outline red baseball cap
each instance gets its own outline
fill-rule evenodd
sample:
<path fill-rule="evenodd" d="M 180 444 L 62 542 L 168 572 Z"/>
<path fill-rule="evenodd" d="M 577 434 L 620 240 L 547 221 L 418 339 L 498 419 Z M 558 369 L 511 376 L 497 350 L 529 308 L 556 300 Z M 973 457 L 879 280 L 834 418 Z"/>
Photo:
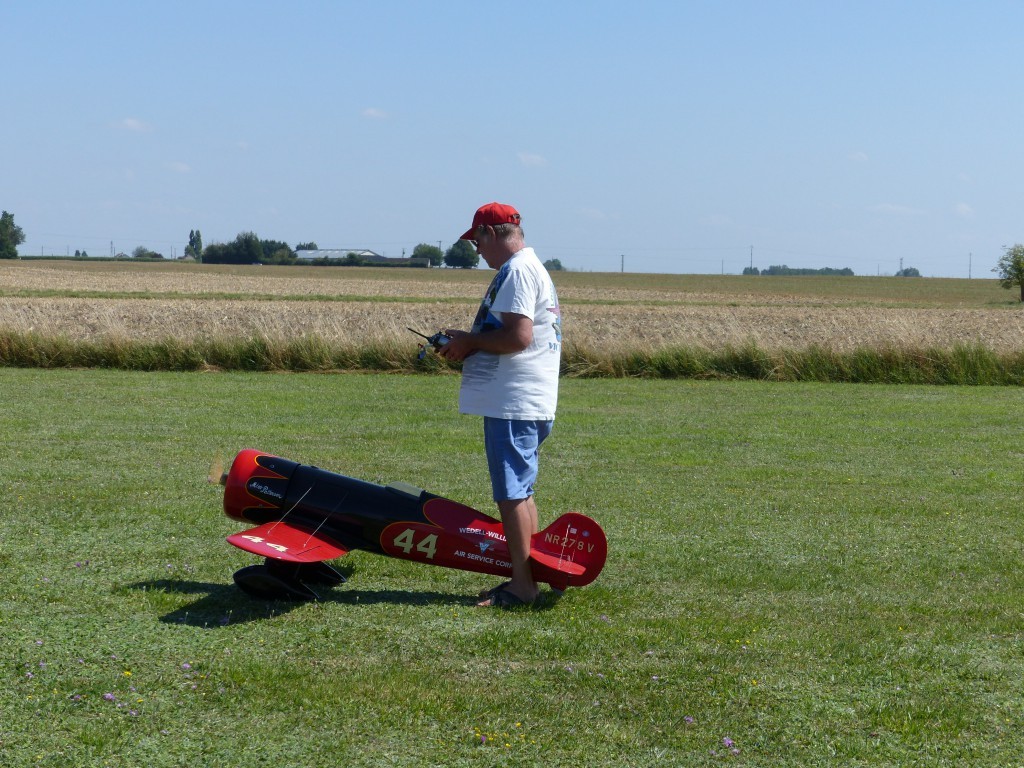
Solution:
<path fill-rule="evenodd" d="M 472 240 L 478 227 L 482 225 L 491 226 L 503 224 L 520 224 L 521 217 L 517 210 L 511 206 L 495 202 L 492 202 L 481 207 L 476 211 L 471 228 L 458 239 Z"/>

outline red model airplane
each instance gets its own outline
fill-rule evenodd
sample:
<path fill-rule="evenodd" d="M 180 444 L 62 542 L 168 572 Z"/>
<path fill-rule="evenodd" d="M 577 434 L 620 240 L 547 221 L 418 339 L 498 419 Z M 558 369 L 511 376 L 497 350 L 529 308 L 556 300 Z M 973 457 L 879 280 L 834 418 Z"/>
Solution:
<path fill-rule="evenodd" d="M 256 597 L 313 600 L 319 597 L 310 585 L 343 583 L 346 579 L 326 562 L 358 549 L 434 565 L 509 577 L 511 572 L 508 549 L 501 522 L 474 509 L 404 483 L 380 486 L 250 449 L 240 452 L 222 479 L 225 515 L 257 526 L 226 538 L 233 546 L 266 558 L 265 563 L 244 568 L 234 573 L 234 581 L 244 591 Z M 557 590 L 589 584 L 599 575 L 607 556 L 607 540 L 599 524 L 584 515 L 570 512 L 563 515 L 532 538 L 530 561 L 534 579 Z"/>

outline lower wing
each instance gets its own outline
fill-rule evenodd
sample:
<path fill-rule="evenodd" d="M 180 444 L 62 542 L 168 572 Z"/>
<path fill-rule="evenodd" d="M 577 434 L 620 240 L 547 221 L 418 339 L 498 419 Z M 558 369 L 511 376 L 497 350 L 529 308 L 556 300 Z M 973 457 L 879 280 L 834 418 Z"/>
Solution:
<path fill-rule="evenodd" d="M 229 543 L 247 552 L 277 560 L 299 563 L 313 563 L 335 559 L 346 555 L 348 550 L 325 538 L 318 536 L 314 531 L 284 522 L 272 522 L 226 537 Z"/>

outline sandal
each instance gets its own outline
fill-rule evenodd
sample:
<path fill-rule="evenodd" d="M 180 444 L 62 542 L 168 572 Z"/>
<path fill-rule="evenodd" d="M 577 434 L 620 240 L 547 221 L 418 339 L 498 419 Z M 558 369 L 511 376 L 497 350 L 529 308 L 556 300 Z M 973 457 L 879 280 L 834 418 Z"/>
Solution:
<path fill-rule="evenodd" d="M 495 607 L 505 609 L 516 608 L 534 605 L 539 597 L 533 601 L 527 601 L 520 598 L 508 590 L 503 587 L 495 590 L 490 596 L 490 607 Z"/>
<path fill-rule="evenodd" d="M 511 581 L 509 581 L 488 589 L 481 590 L 478 595 L 479 599 L 483 600 L 494 596 L 495 593 L 501 590 L 505 589 L 511 585 Z"/>

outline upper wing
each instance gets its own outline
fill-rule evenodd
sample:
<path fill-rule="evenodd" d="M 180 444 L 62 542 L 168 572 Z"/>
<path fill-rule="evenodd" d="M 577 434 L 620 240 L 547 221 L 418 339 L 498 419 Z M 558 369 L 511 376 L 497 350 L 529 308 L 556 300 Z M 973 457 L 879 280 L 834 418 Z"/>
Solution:
<path fill-rule="evenodd" d="M 471 507 L 442 497 L 429 499 L 424 505 L 423 510 L 424 514 L 430 522 L 450 532 L 463 534 L 468 533 L 478 533 L 483 534 L 494 540 L 504 542 L 505 538 L 501 522 Z"/>
<path fill-rule="evenodd" d="M 312 563 L 334 559 L 346 555 L 348 551 L 339 545 L 304 528 L 283 522 L 272 522 L 226 537 L 229 543 L 241 549 L 264 557 L 298 563 Z"/>

